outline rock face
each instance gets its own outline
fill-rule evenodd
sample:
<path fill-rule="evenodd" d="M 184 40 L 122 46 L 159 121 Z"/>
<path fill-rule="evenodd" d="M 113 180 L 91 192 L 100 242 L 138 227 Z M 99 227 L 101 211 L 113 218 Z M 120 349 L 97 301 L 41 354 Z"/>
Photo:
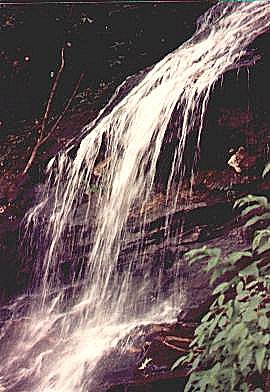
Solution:
<path fill-rule="evenodd" d="M 156 324 L 145 326 L 140 326 L 130 333 L 129 339 L 132 343 L 127 345 L 124 355 L 120 348 L 128 343 L 124 341 L 120 341 L 117 347 L 97 364 L 97 366 L 93 381 L 90 386 L 96 391 L 146 391 L 165 390 L 166 386 L 171 391 L 179 391 L 184 384 L 188 369 L 176 371 L 173 375 L 170 371 L 171 366 L 178 357 L 188 351 L 188 347 L 196 324 L 186 323 L 178 323 L 176 324 Z"/>

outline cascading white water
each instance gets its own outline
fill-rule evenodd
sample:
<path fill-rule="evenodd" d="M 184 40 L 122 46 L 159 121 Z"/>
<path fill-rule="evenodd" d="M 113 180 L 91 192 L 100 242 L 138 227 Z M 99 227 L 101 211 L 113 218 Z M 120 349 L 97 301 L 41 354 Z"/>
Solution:
<path fill-rule="evenodd" d="M 268 1 L 232 2 L 219 4 L 211 9 L 202 17 L 197 31 L 193 37 L 154 66 L 138 85 L 134 88 L 105 115 L 103 111 L 97 120 L 84 129 L 85 135 L 73 160 L 69 156 L 69 149 L 56 158 L 48 170 L 48 181 L 39 203 L 27 216 L 27 228 L 38 227 L 39 241 L 35 232 L 29 240 L 37 242 L 42 251 L 36 263 L 34 278 L 35 290 L 29 312 L 16 331 L 16 343 L 11 335 L 7 340 L 5 333 L 11 324 L 6 322 L 1 339 L 8 342 L 4 349 L 5 358 L 0 365 L 0 391 L 75 392 L 90 390 L 86 385 L 86 379 L 91 379 L 91 373 L 102 354 L 113 346 L 137 324 L 171 320 L 184 299 L 184 294 L 179 292 L 179 282 L 175 282 L 175 286 L 165 298 L 160 291 L 158 278 L 155 282 L 150 269 L 136 251 L 121 273 L 118 263 L 120 251 L 129 235 L 128 216 L 133 206 L 140 206 L 150 197 L 156 172 L 156 166 L 166 131 L 173 112 L 177 106 L 179 113 L 179 145 L 172 161 L 172 168 L 167 191 L 169 195 L 175 173 L 183 167 L 183 154 L 187 136 L 196 126 L 199 145 L 204 116 L 211 90 L 218 79 L 229 69 L 236 68 L 248 62 L 246 48 L 256 37 L 270 28 L 270 5 Z M 83 243 L 90 229 L 87 239 L 92 245 L 89 253 L 84 250 L 85 265 L 81 284 L 75 289 L 78 272 L 74 270 L 71 287 L 71 294 L 67 295 L 61 279 L 61 266 L 68 250 L 71 255 L 79 243 Z M 106 164 L 97 193 L 91 193 L 94 168 L 104 138 L 106 142 Z M 134 272 L 139 264 L 143 269 L 144 275 L 138 278 Z M 156 291 L 155 302 L 148 303 L 154 286 Z M 84 194 L 89 196 L 88 204 L 82 207 Z M 141 215 L 137 220 L 137 225 L 145 219 Z"/>

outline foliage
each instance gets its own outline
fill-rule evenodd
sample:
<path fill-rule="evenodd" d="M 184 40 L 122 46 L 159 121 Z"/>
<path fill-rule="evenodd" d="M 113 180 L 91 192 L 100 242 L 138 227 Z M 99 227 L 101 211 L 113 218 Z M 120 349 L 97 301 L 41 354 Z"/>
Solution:
<path fill-rule="evenodd" d="M 173 366 L 173 370 L 180 365 L 192 363 L 191 373 L 185 391 L 218 391 L 222 392 L 231 391 L 262 391 L 258 385 L 254 385 L 254 379 L 259 375 L 270 369 L 270 354 L 269 350 L 270 338 L 269 318 L 270 312 L 270 277 L 269 270 L 270 228 L 269 224 L 270 212 L 270 206 L 266 197 L 249 195 L 237 201 L 235 207 L 241 209 L 241 215 L 247 219 L 245 226 L 249 227 L 263 223 L 265 227 L 255 231 L 250 250 L 231 253 L 225 257 L 219 248 L 209 249 L 205 247 L 189 251 L 186 256 L 190 263 L 198 261 L 205 261 L 206 265 L 205 270 L 211 273 L 211 283 L 215 285 L 213 292 L 215 298 L 208 312 L 203 318 L 200 325 L 196 330 L 194 339 L 191 345 L 191 352 L 177 360 Z"/>

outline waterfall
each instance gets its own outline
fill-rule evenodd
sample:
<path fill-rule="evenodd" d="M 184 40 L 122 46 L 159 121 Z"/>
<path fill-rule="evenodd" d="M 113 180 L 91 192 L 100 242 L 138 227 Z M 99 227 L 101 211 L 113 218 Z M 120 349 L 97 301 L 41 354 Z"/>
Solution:
<path fill-rule="evenodd" d="M 161 283 L 162 267 L 157 267 L 154 275 L 141 254 L 139 240 L 131 257 L 122 269 L 119 256 L 131 234 L 132 227 L 136 226 L 139 237 L 143 238 L 147 216 L 144 206 L 152 197 L 157 163 L 171 117 L 176 110 L 178 114 L 178 146 L 172 158 L 172 166 L 167 188 L 167 209 L 175 208 L 175 202 L 168 199 L 175 184 L 175 173 L 184 173 L 183 155 L 189 132 L 197 131 L 199 148 L 204 116 L 212 88 L 226 71 L 251 64 L 254 58 L 247 48 L 250 43 L 270 27 L 270 5 L 268 1 L 249 2 L 223 2 L 214 6 L 199 19 L 197 31 L 194 36 L 155 65 L 130 92 L 116 104 L 112 104 L 125 85 L 120 86 L 109 104 L 110 110 L 104 109 L 96 120 L 83 129 L 83 137 L 74 157 L 74 145 L 70 146 L 49 164 L 46 184 L 40 193 L 38 202 L 26 217 L 24 230 L 28 247 L 38 250 L 33 275 L 34 291 L 31 295 L 30 309 L 14 331 L 10 330 L 15 314 L 2 330 L 2 360 L 0 366 L 0 391 L 62 392 L 89 391 L 92 371 L 103 354 L 114 346 L 137 325 L 172 320 L 185 300 L 185 294 L 181 289 L 181 283 L 177 280 L 164 296 Z M 72 259 L 69 283 L 63 282 L 62 268 L 68 253 Z M 102 155 L 103 166 L 98 175 L 96 165 Z M 178 182 L 178 193 L 182 184 Z"/>

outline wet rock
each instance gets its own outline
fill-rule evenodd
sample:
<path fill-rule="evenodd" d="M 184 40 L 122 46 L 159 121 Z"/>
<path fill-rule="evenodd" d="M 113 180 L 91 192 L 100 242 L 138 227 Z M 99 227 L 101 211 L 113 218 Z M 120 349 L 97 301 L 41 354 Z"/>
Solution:
<path fill-rule="evenodd" d="M 186 308 L 182 308 L 177 317 L 178 322 L 191 322 L 189 323 L 195 322 L 199 322 L 201 319 L 207 312 L 212 301 L 212 299 L 210 295 L 209 295 L 207 300 L 206 300 L 198 305 L 200 306 L 196 306 L 193 304 L 189 303 L 189 306 Z"/>
<path fill-rule="evenodd" d="M 137 326 L 128 336 L 118 343 L 117 347 L 111 352 L 103 357 L 96 367 L 94 374 L 94 378 L 88 388 L 92 388 L 96 391 L 120 391 L 124 390 L 129 391 L 155 391 L 154 386 L 171 385 L 169 380 L 176 380 L 171 384 L 175 387 L 170 391 L 179 391 L 184 384 L 188 369 L 179 369 L 175 372 L 171 372 L 171 366 L 180 355 L 188 351 L 188 346 L 193 335 L 196 324 L 190 323 L 174 323 L 172 324 L 153 324 L 146 326 Z M 125 346 L 125 350 L 121 349 Z"/>

